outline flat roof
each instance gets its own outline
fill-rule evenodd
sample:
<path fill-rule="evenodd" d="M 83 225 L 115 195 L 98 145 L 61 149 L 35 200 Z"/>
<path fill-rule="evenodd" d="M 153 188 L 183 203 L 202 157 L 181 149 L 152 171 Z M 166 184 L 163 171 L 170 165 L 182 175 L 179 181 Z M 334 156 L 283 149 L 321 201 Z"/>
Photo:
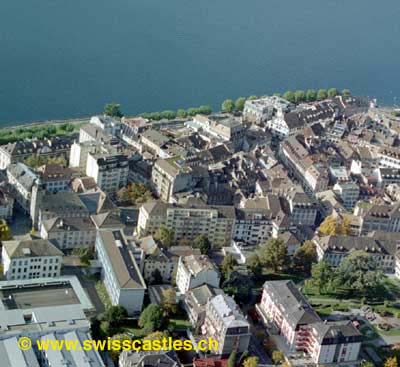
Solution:
<path fill-rule="evenodd" d="M 0 310 L 35 309 L 46 307 L 50 307 L 79 305 L 85 311 L 95 310 L 93 304 L 76 276 L 59 276 L 61 277 L 2 281 L 0 283 Z"/>
<path fill-rule="evenodd" d="M 79 299 L 71 285 L 65 285 L 61 284 L 47 287 L 31 287 L 10 289 L 0 290 L 0 297 L 3 301 L 5 308 L 10 310 L 15 309 L 28 309 L 41 307 L 54 306 L 67 305 L 80 304 Z"/>

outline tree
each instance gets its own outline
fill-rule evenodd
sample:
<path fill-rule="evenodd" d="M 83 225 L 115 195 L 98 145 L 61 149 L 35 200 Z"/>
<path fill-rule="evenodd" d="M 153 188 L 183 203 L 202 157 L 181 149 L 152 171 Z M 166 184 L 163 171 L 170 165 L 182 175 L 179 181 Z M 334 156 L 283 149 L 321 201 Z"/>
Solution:
<path fill-rule="evenodd" d="M 248 302 L 249 298 L 251 297 L 251 293 L 254 285 L 250 277 L 242 273 L 235 271 L 231 271 L 227 276 L 223 282 L 221 288 L 229 295 L 234 297 L 237 301 L 244 302 Z"/>
<path fill-rule="evenodd" d="M 250 101 L 252 100 L 256 100 L 260 97 L 253 95 L 251 96 L 250 96 L 246 99 Z"/>
<path fill-rule="evenodd" d="M 176 112 L 171 110 L 167 110 L 162 112 L 161 113 L 161 118 L 171 120 L 176 118 Z"/>
<path fill-rule="evenodd" d="M 170 288 L 165 290 L 162 292 L 162 304 L 161 302 L 162 309 L 164 313 L 164 316 L 169 317 L 170 317 L 176 314 L 178 309 L 176 298 L 176 292 L 174 288 Z"/>
<path fill-rule="evenodd" d="M 227 112 L 231 113 L 233 111 L 234 107 L 234 103 L 232 99 L 226 99 L 222 104 L 222 110 L 223 112 Z"/>
<path fill-rule="evenodd" d="M 150 333 L 155 331 L 161 328 L 163 322 L 163 318 L 162 311 L 161 307 L 155 304 L 150 304 L 143 310 L 140 316 L 138 324 L 146 333 Z"/>
<path fill-rule="evenodd" d="M 182 109 L 178 109 L 177 112 L 177 117 L 180 118 L 185 118 L 187 117 L 187 113 L 186 110 Z"/>
<path fill-rule="evenodd" d="M 154 285 L 158 285 L 163 283 L 163 278 L 161 273 L 159 269 L 156 268 L 151 274 L 151 284 Z"/>
<path fill-rule="evenodd" d="M 315 246 L 311 241 L 305 241 L 301 247 L 297 250 L 293 257 L 293 262 L 294 270 L 306 276 L 310 276 L 311 272 L 312 264 L 317 262 L 317 254 Z"/>
<path fill-rule="evenodd" d="M 109 323 L 111 327 L 115 328 L 121 325 L 127 317 L 127 312 L 125 308 L 121 306 L 111 306 L 106 309 L 106 310 L 103 315 L 103 319 Z"/>
<path fill-rule="evenodd" d="M 267 268 L 271 269 L 275 272 L 282 271 L 287 260 L 287 247 L 283 240 L 279 238 L 271 238 L 267 243 L 263 245 L 259 248 L 258 255 L 260 259 L 262 265 L 267 267 Z"/>
<path fill-rule="evenodd" d="M 228 361 L 228 367 L 235 367 L 236 365 L 236 363 L 237 353 L 234 351 L 233 350 L 229 356 Z"/>
<path fill-rule="evenodd" d="M 204 235 L 199 235 L 201 236 L 196 237 L 194 241 L 194 247 L 200 249 L 201 254 L 208 254 L 211 249 L 211 244 L 208 238 Z"/>
<path fill-rule="evenodd" d="M 297 90 L 295 93 L 295 102 L 298 103 L 305 101 L 306 97 L 305 92 L 302 90 Z"/>
<path fill-rule="evenodd" d="M 394 357 L 390 357 L 385 360 L 384 367 L 398 367 L 398 361 L 396 356 L 392 356 Z"/>
<path fill-rule="evenodd" d="M 262 265 L 259 257 L 257 253 L 253 253 L 248 259 L 246 263 L 248 268 L 256 278 L 262 275 Z"/>
<path fill-rule="evenodd" d="M 212 113 L 212 109 L 211 106 L 207 105 L 203 105 L 199 107 L 198 108 L 198 113 L 206 115 L 208 115 Z"/>
<path fill-rule="evenodd" d="M 341 95 L 345 97 L 347 97 L 351 96 L 351 91 L 348 89 L 344 89 L 341 91 Z"/>
<path fill-rule="evenodd" d="M 257 367 L 258 365 L 258 357 L 252 356 L 246 358 L 243 363 L 243 367 Z"/>
<path fill-rule="evenodd" d="M 194 116 L 198 114 L 199 112 L 197 108 L 189 108 L 187 111 L 188 115 L 190 116 Z"/>
<path fill-rule="evenodd" d="M 145 185 L 136 183 L 134 183 L 120 189 L 117 193 L 117 197 L 120 203 L 127 205 L 139 205 L 144 203 L 152 199 L 152 194 Z"/>
<path fill-rule="evenodd" d="M 121 105 L 119 104 L 113 103 L 109 103 L 104 106 L 104 114 L 111 117 L 116 117 L 120 118 L 124 116 L 123 115 L 121 111 Z"/>
<path fill-rule="evenodd" d="M 225 278 L 228 278 L 229 274 L 233 271 L 234 267 L 237 265 L 237 261 L 236 260 L 232 254 L 228 253 L 224 258 L 221 264 L 221 270 Z"/>
<path fill-rule="evenodd" d="M 323 100 L 327 98 L 328 97 L 327 92 L 325 89 L 320 89 L 317 94 L 317 99 L 319 100 Z"/>
<path fill-rule="evenodd" d="M 361 363 L 361 367 L 375 367 L 375 366 L 372 362 L 368 361 L 365 361 Z"/>
<path fill-rule="evenodd" d="M 348 235 L 350 232 L 350 223 L 349 219 L 345 217 L 345 218 L 336 217 L 332 215 L 329 216 L 324 219 L 319 228 L 319 234 L 323 236 L 336 235 Z"/>
<path fill-rule="evenodd" d="M 288 101 L 294 103 L 295 101 L 295 94 L 291 91 L 286 91 L 283 95 L 282 97 Z"/>
<path fill-rule="evenodd" d="M 161 242 L 163 246 L 168 248 L 172 246 L 174 243 L 174 232 L 173 230 L 169 230 L 166 226 L 162 225 L 157 231 L 155 235 L 155 239 Z"/>
<path fill-rule="evenodd" d="M 317 98 L 317 92 L 313 89 L 309 89 L 308 91 L 307 89 L 306 96 L 306 100 L 310 102 L 313 101 L 315 101 Z"/>
<path fill-rule="evenodd" d="M 338 90 L 335 88 L 330 88 L 328 91 L 328 97 L 332 98 L 338 95 Z"/>
<path fill-rule="evenodd" d="M 112 336 L 111 340 L 114 341 L 119 340 L 121 343 L 122 346 L 123 341 L 127 340 L 131 341 L 132 340 L 130 336 L 126 334 L 116 334 Z M 122 349 L 121 347 L 121 350 L 119 350 L 115 348 L 111 348 L 111 349 L 109 352 L 111 356 L 111 357 L 115 363 L 118 363 L 119 357 L 121 353 Z"/>
<path fill-rule="evenodd" d="M 12 240 L 12 236 L 11 231 L 6 221 L 5 220 L 1 220 L 0 223 L 0 241 L 5 241 Z"/>
<path fill-rule="evenodd" d="M 235 109 L 238 111 L 243 111 L 246 100 L 244 97 L 239 97 L 241 98 L 236 99 L 235 104 Z"/>
<path fill-rule="evenodd" d="M 155 332 L 148 334 L 145 338 L 144 336 L 144 340 L 162 340 L 167 337 L 168 332 L 156 331 Z"/>
<path fill-rule="evenodd" d="M 279 364 L 284 360 L 284 356 L 282 352 L 278 350 L 274 350 L 272 353 L 272 359 L 275 364 Z"/>
<path fill-rule="evenodd" d="M 363 251 L 354 251 L 342 260 L 336 272 L 336 282 L 337 286 L 359 295 L 372 296 L 378 295 L 383 286 L 383 273 L 379 270 L 376 262 L 372 256 Z"/>
<path fill-rule="evenodd" d="M 320 261 L 320 262 L 312 265 L 311 275 L 311 279 L 307 281 L 310 285 L 316 288 L 319 294 L 323 294 L 324 292 L 330 288 L 333 280 L 333 271 L 330 265 L 325 261 Z"/>

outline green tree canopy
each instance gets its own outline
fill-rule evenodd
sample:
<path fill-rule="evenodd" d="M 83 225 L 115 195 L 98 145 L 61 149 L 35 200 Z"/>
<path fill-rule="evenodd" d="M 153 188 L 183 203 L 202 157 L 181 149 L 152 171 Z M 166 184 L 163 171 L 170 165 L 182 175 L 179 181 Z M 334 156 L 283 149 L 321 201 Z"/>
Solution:
<path fill-rule="evenodd" d="M 279 238 L 271 238 L 268 242 L 260 247 L 258 251 L 258 255 L 262 265 L 267 267 L 267 268 L 271 269 L 275 272 L 282 271 L 287 261 L 287 247 L 283 240 Z"/>
<path fill-rule="evenodd" d="M 163 246 L 168 248 L 174 245 L 174 232 L 173 230 L 169 230 L 165 225 L 162 225 L 157 231 L 154 237 L 155 237 L 156 240 L 160 241 Z"/>
<path fill-rule="evenodd" d="M 262 275 L 262 265 L 259 257 L 257 253 L 252 253 L 254 254 L 250 255 L 246 263 L 247 267 L 252 273 L 256 278 Z"/>
<path fill-rule="evenodd" d="M 228 361 L 228 367 L 236 367 L 236 365 L 237 353 L 234 351 L 233 350 L 229 356 Z"/>
<path fill-rule="evenodd" d="M 232 254 L 228 253 L 224 258 L 221 264 L 221 270 L 225 278 L 228 278 L 229 274 L 233 271 L 234 267 L 237 265 L 237 261 L 236 260 Z"/>
<path fill-rule="evenodd" d="M 380 290 L 383 286 L 383 273 L 379 270 L 376 262 L 372 256 L 363 251 L 354 251 L 342 260 L 336 272 L 336 279 L 337 287 L 343 288 L 360 295 L 371 296 L 379 294 Z"/>
<path fill-rule="evenodd" d="M 178 109 L 177 112 L 177 117 L 180 118 L 186 118 L 187 116 L 187 111 L 183 109 Z"/>
<path fill-rule="evenodd" d="M 233 112 L 234 108 L 234 103 L 232 99 L 226 99 L 222 104 L 222 111 L 225 112 L 229 112 L 229 113 Z"/>
<path fill-rule="evenodd" d="M 328 91 L 328 97 L 332 98 L 333 97 L 337 96 L 338 94 L 338 90 L 335 88 L 330 88 Z"/>
<path fill-rule="evenodd" d="M 306 95 L 304 91 L 302 90 L 297 90 L 295 93 L 295 102 L 297 103 L 304 102 L 306 99 Z"/>
<path fill-rule="evenodd" d="M 291 91 L 286 91 L 283 95 L 282 97 L 288 101 L 294 103 L 296 99 L 295 96 L 295 94 Z"/>
<path fill-rule="evenodd" d="M 235 109 L 239 111 L 243 111 L 246 100 L 244 97 L 239 97 L 241 98 L 236 99 L 235 104 Z"/>
<path fill-rule="evenodd" d="M 170 288 L 165 290 L 162 292 L 162 301 L 161 306 L 165 317 L 170 317 L 176 314 L 178 309 L 178 307 L 176 299 L 176 292 L 174 288 Z"/>
<path fill-rule="evenodd" d="M 119 104 L 113 103 L 109 103 L 104 106 L 104 114 L 108 116 L 121 118 L 123 115 L 121 111 L 121 105 Z"/>
<path fill-rule="evenodd" d="M 161 113 L 161 117 L 162 119 L 166 119 L 171 120 L 176 118 L 176 112 L 171 110 L 167 110 L 162 112 Z"/>
<path fill-rule="evenodd" d="M 121 325 L 127 317 L 127 312 L 125 308 L 121 306 L 111 306 L 106 309 L 106 310 L 103 315 L 103 319 L 109 323 L 112 327 L 117 327 Z"/>
<path fill-rule="evenodd" d="M 313 101 L 315 101 L 317 98 L 317 92 L 313 89 L 309 89 L 308 91 L 307 89 L 306 96 L 306 100 L 310 102 Z"/>
<path fill-rule="evenodd" d="M 152 199 L 152 194 L 148 188 L 142 184 L 134 183 L 120 189 L 117 193 L 117 198 L 121 204 L 130 205 L 140 205 Z"/>
<path fill-rule="evenodd" d="M 311 269 L 313 263 L 317 262 L 317 254 L 315 246 L 311 241 L 305 241 L 301 247 L 296 251 L 293 257 L 293 266 L 295 271 L 302 274 L 307 277 L 311 275 Z"/>
<path fill-rule="evenodd" d="M 317 289 L 318 293 L 323 294 L 331 288 L 334 274 L 332 269 L 330 265 L 325 261 L 321 261 L 312 265 L 311 275 L 311 279 L 308 280 L 308 284 L 309 284 Z"/>
<path fill-rule="evenodd" d="M 327 98 L 328 96 L 327 91 L 324 89 L 320 89 L 317 94 L 317 99 L 319 100 L 323 100 Z"/>
<path fill-rule="evenodd" d="M 143 310 L 140 316 L 138 324 L 146 333 L 151 333 L 161 328 L 163 321 L 162 309 L 158 305 L 154 304 L 150 304 Z"/>
<path fill-rule="evenodd" d="M 197 237 L 196 237 L 194 241 L 194 247 L 200 249 L 201 254 L 208 254 L 210 251 L 212 246 L 207 236 L 205 235 L 201 235 Z"/>

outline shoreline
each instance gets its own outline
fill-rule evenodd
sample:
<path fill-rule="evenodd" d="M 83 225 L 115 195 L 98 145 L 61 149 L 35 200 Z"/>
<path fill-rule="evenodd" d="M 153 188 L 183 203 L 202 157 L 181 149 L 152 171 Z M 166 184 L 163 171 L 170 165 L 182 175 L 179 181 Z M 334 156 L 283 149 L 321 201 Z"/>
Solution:
<path fill-rule="evenodd" d="M 72 124 L 77 125 L 75 124 L 89 123 L 91 117 L 83 117 L 81 118 L 65 119 L 47 120 L 27 122 L 15 123 L 7 123 L 2 126 L 0 126 L 0 131 L 3 130 L 15 130 L 21 128 L 33 127 L 37 127 L 49 125 L 53 125 Z"/>

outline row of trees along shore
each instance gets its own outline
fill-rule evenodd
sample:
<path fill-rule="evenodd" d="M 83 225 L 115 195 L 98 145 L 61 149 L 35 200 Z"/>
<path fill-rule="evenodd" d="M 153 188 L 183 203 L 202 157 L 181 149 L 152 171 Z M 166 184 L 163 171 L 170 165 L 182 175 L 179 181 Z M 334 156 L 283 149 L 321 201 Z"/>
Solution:
<path fill-rule="evenodd" d="M 329 89 L 321 89 L 317 90 L 313 89 L 303 90 L 289 90 L 283 93 L 275 93 L 274 96 L 279 96 L 293 103 L 312 102 L 334 97 L 339 95 L 346 96 L 352 95 L 349 89 L 344 89 L 340 91 L 336 88 L 331 88 Z M 192 107 L 187 109 L 169 110 L 158 112 L 147 112 L 139 114 L 140 117 L 152 120 L 157 120 L 166 119 L 171 120 L 177 118 L 184 118 L 198 114 L 210 115 L 213 112 L 211 106 L 207 105 L 196 107 Z M 253 95 L 248 97 L 240 97 L 235 100 L 231 99 L 224 100 L 221 105 L 221 111 L 226 112 L 238 112 L 243 111 L 246 100 L 254 100 L 263 97 Z M 112 103 L 106 105 L 103 112 L 107 115 L 115 117 L 122 117 L 123 115 L 119 104 Z"/>

